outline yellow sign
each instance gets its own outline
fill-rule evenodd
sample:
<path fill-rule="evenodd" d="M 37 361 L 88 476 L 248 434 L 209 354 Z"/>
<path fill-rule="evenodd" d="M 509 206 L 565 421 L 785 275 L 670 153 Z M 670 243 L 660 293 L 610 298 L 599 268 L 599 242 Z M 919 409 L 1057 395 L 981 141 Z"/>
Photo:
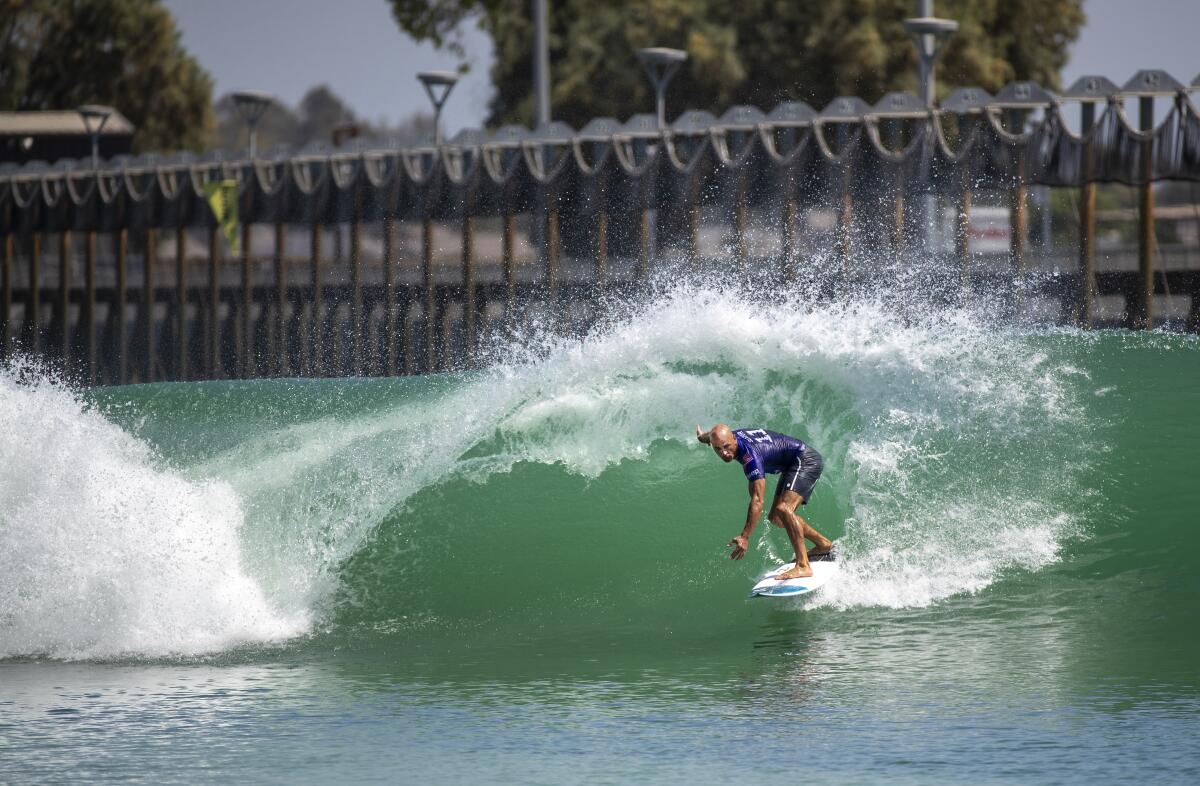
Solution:
<path fill-rule="evenodd" d="M 233 255 L 237 256 L 240 252 L 240 248 L 238 228 L 238 196 L 237 181 L 230 179 L 205 183 L 205 192 L 207 201 L 219 226 L 227 241 Z"/>

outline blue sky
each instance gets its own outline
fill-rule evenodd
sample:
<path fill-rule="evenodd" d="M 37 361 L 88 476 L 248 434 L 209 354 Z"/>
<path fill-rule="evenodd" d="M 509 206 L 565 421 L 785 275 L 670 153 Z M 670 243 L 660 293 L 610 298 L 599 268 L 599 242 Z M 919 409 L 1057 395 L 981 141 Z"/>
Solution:
<path fill-rule="evenodd" d="M 459 60 L 426 44 L 418 45 L 399 31 L 384 0 L 168 0 L 164 3 L 178 21 L 184 45 L 214 77 L 216 96 L 237 89 L 264 89 L 293 106 L 312 85 L 329 84 L 362 118 L 395 122 L 417 111 L 428 111 L 428 100 L 413 74 L 422 70 L 454 70 Z M 1162 68 L 1187 83 L 1200 73 L 1200 0 L 1084 0 L 1088 22 L 1071 51 L 1071 58 L 1064 72 L 1064 85 L 1085 74 L 1102 74 L 1121 84 L 1140 68 Z M 464 127 L 481 125 L 490 91 L 487 75 L 492 49 L 486 36 L 471 28 L 465 38 L 472 73 L 460 83 L 444 108 L 444 123 L 451 134 Z"/>

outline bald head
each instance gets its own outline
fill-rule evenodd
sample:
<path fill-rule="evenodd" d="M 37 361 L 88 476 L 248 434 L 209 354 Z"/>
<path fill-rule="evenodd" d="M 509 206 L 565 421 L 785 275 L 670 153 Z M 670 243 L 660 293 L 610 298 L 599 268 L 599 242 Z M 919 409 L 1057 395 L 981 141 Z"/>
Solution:
<path fill-rule="evenodd" d="M 708 442 L 719 457 L 726 462 L 730 462 L 735 457 L 737 450 L 737 443 L 732 431 L 726 424 L 718 423 L 708 432 Z"/>

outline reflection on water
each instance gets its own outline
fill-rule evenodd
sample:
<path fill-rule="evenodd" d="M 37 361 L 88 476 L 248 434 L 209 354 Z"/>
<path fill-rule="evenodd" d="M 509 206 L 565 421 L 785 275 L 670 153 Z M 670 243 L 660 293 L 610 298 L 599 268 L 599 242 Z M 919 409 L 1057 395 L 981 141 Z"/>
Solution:
<path fill-rule="evenodd" d="M 1154 773 L 1154 782 L 1188 782 L 1198 774 L 1194 740 L 1200 703 L 1195 690 L 1128 679 L 1099 682 L 1088 676 L 1095 621 L 1054 604 L 1011 594 L 970 597 L 927 610 L 854 612 L 747 605 L 741 628 L 680 630 L 659 637 L 593 632 L 485 646 L 443 641 L 421 647 L 408 632 L 354 643 L 319 637 L 285 650 L 248 651 L 205 662 L 93 663 L 11 662 L 0 664 L 0 741 L 22 755 L 0 761 L 0 781 L 87 780 L 217 781 L 236 771 L 250 780 L 305 782 L 393 779 L 398 771 L 414 782 L 519 782 L 716 782 L 774 777 L 792 767 L 814 783 L 886 780 L 897 783 L 959 782 L 972 771 L 1000 783 L 1112 781 Z M 1108 755 L 1119 737 L 1121 757 Z"/>

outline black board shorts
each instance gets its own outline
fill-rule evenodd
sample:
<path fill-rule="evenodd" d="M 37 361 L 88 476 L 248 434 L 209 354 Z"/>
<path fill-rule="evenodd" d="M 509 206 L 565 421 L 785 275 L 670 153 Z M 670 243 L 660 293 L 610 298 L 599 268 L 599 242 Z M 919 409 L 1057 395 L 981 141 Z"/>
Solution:
<path fill-rule="evenodd" d="M 780 497 L 785 490 L 794 491 L 803 498 L 802 504 L 808 504 L 814 486 L 821 474 L 823 467 L 822 456 L 810 447 L 806 447 L 800 457 L 790 466 L 782 471 L 775 492 L 776 500 Z"/>

